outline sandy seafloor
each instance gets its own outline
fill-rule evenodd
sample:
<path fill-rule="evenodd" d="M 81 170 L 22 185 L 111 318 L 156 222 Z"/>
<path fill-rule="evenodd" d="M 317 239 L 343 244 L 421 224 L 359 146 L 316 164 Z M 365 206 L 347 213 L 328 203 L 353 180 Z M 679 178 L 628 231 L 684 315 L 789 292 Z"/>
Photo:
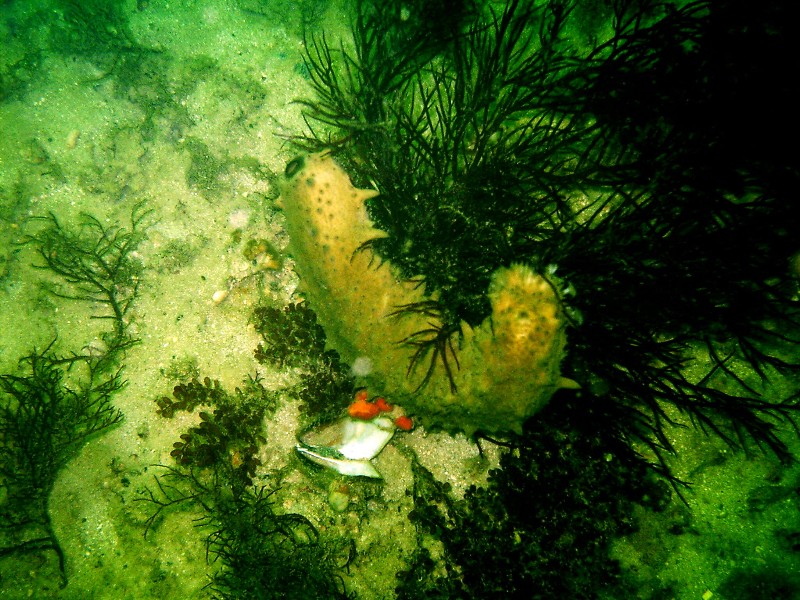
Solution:
<path fill-rule="evenodd" d="M 139 501 L 161 464 L 170 464 L 172 444 L 196 417 L 180 415 L 169 421 L 156 415 L 154 399 L 169 392 L 176 381 L 169 376 L 192 369 L 232 389 L 248 375 L 260 374 L 269 388 L 280 389 L 295 381 L 297 373 L 269 371 L 252 358 L 259 339 L 247 319 L 263 295 L 281 304 L 296 299 L 291 257 L 252 263 L 241 254 L 246 240 L 265 239 L 282 252 L 288 241 L 274 206 L 275 182 L 296 151 L 281 137 L 305 131 L 297 99 L 311 93 L 303 74 L 300 2 L 173 1 L 155 0 L 123 3 L 133 39 L 147 49 L 133 73 L 119 68 L 113 55 L 60 47 L 55 41 L 65 26 L 60 2 L 5 2 L 0 9 L 0 69 L 15 70 L 14 88 L 3 90 L 0 113 L 0 369 L 13 373 L 21 356 L 57 337 L 60 350 L 79 349 L 93 342 L 99 331 L 91 306 L 55 298 L 42 289 L 31 248 L 15 246 L 32 216 L 52 212 L 68 225 L 84 210 L 108 224 L 125 224 L 133 206 L 145 200 L 155 220 L 137 254 L 146 268 L 131 320 L 140 343 L 128 352 L 125 362 L 126 387 L 114 399 L 126 418 L 121 425 L 90 441 L 62 473 L 50 498 L 50 511 L 67 559 L 68 586 L 58 588 L 57 563 L 51 552 L 0 559 L 0 598 L 202 598 L 213 565 L 207 564 L 203 533 L 193 526 L 191 511 L 173 511 L 145 539 L 144 524 L 152 508 Z M 680 457 L 672 462 L 677 475 L 694 483 L 686 493 L 688 508 L 677 500 L 662 514 L 643 513 L 638 533 L 617 542 L 614 551 L 629 574 L 641 581 L 643 593 L 670 583 L 680 599 L 733 597 L 718 589 L 733 573 L 759 571 L 789 572 L 800 564 L 785 534 L 797 530 L 800 472 L 765 456 L 736 453 L 690 429 L 672 432 Z M 414 529 L 409 521 L 410 447 L 438 479 L 452 482 L 457 495 L 472 483 L 482 484 L 499 451 L 485 444 L 485 460 L 467 439 L 417 430 L 397 438 L 375 461 L 385 483 L 349 486 L 350 505 L 339 513 L 329 505 L 327 483 L 301 464 L 293 452 L 299 409 L 287 400 L 267 426 L 268 438 L 258 476 L 265 482 L 280 470 L 283 485 L 276 497 L 278 509 L 305 514 L 325 536 L 352 538 L 358 551 L 344 578 L 347 589 L 362 598 L 393 598 L 395 576 L 414 551 Z M 306 25 L 334 39 L 348 34 L 342 7 L 332 3 L 308 16 Z M 690 535 L 670 535 L 676 526 L 691 530 Z"/>

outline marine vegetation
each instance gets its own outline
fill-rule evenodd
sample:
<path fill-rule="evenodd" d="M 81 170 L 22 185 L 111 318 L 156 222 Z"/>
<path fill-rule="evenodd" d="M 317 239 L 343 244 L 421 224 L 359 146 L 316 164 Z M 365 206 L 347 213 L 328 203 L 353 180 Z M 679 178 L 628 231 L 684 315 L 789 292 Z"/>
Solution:
<path fill-rule="evenodd" d="M 92 318 L 112 321 L 112 330 L 103 336 L 108 349 L 98 354 L 107 361 L 136 341 L 128 337 L 129 314 L 139 287 L 142 266 L 135 256 L 136 249 L 144 239 L 152 212 L 141 203 L 132 208 L 129 229 L 118 226 L 104 226 L 94 215 L 82 214 L 78 229 L 74 231 L 63 226 L 54 214 L 33 218 L 32 223 L 41 222 L 43 226 L 25 235 L 21 243 L 34 246 L 41 261 L 35 268 L 50 271 L 58 277 L 53 281 L 45 281 L 44 286 L 56 297 L 95 304 L 106 309 L 105 313 L 95 314 Z"/>
<path fill-rule="evenodd" d="M 315 312 L 305 303 L 292 303 L 282 308 L 262 304 L 254 310 L 251 320 L 262 339 L 254 354 L 258 363 L 275 366 L 300 368 L 300 380 L 290 391 L 301 401 L 307 425 L 329 421 L 339 416 L 351 400 L 355 386 L 349 367 L 343 363 L 335 350 L 326 349 L 326 333 L 318 323 Z"/>
<path fill-rule="evenodd" d="M 124 416 L 112 404 L 113 397 L 124 385 L 120 364 L 126 349 L 136 342 L 127 331 L 142 269 L 133 253 L 144 238 L 145 222 L 150 213 L 139 206 L 132 211 L 130 229 L 113 226 L 106 227 L 95 217 L 84 214 L 80 227 L 75 230 L 62 226 L 53 214 L 37 220 L 44 225 L 29 232 L 21 243 L 33 247 L 43 263 L 36 265 L 53 276 L 44 283 L 55 297 L 90 303 L 98 312 L 92 318 L 111 321 L 112 327 L 102 335 L 103 345 L 91 345 L 67 350 L 58 348 L 56 338 L 42 350 L 35 349 L 19 360 L 19 370 L 0 375 L 0 472 L 3 494 L 0 504 L 0 557 L 46 551 L 53 551 L 57 557 L 62 586 L 66 584 L 66 556 L 54 532 L 48 507 L 48 500 L 59 472 L 79 451 L 91 437 L 120 422 Z"/>
<path fill-rule="evenodd" d="M 57 557 L 62 581 L 66 585 L 66 558 L 53 529 L 48 507 L 48 500 L 59 472 L 78 452 L 90 437 L 120 422 L 123 416 L 112 404 L 113 395 L 125 385 L 118 371 L 101 377 L 97 361 L 58 357 L 51 353 L 51 345 L 40 352 L 36 351 L 20 361 L 21 373 L 0 375 L 0 474 L 4 491 L 3 501 L 0 505 L 0 557 L 52 550 Z M 86 372 L 85 378 L 76 386 L 67 384 L 67 370 L 80 363 Z"/>
<path fill-rule="evenodd" d="M 495 596 L 545 598 L 636 597 L 635 588 L 626 580 L 618 562 L 608 556 L 610 541 L 636 530 L 634 504 L 640 504 L 660 512 L 670 501 L 669 486 L 654 475 L 632 449 L 612 431 L 595 431 L 594 424 L 607 408 L 601 403 L 588 407 L 585 419 L 576 420 L 571 413 L 583 399 L 563 399 L 540 418 L 528 420 L 524 434 L 514 441 L 513 450 L 501 455 L 500 468 L 491 471 L 485 487 L 470 486 L 462 501 L 453 500 L 448 485 L 437 481 L 422 465 L 414 463 L 413 509 L 409 517 L 417 529 L 418 547 L 408 569 L 398 574 L 397 598 L 483 598 Z M 437 561 L 431 556 L 432 540 L 437 540 L 444 548 Z"/>
<path fill-rule="evenodd" d="M 509 1 L 501 12 L 487 6 L 457 22 L 445 21 L 435 35 L 402 16 L 422 9 L 412 3 L 375 3 L 357 2 L 352 45 L 333 46 L 324 36 L 307 40 L 307 61 L 316 96 L 302 100 L 311 132 L 297 141 L 309 150 L 332 149 L 355 182 L 371 182 L 380 194 L 366 202 L 371 219 L 384 234 L 368 243 L 377 255 L 426 287 L 427 301 L 397 311 L 425 311 L 436 316 L 456 354 L 445 364 L 439 336 L 422 334 L 408 341 L 433 345 L 427 354 L 411 347 L 412 360 L 428 359 L 439 373 L 455 366 L 462 321 L 474 327 L 489 313 L 488 293 L 491 274 L 509 263 L 525 262 L 541 273 L 553 268 L 566 287 L 560 298 L 571 324 L 562 371 L 580 385 L 586 401 L 603 396 L 624 407 L 621 435 L 648 445 L 656 468 L 665 473 L 664 456 L 672 450 L 663 428 L 677 417 L 670 405 L 698 426 L 740 448 L 753 442 L 787 460 L 777 424 L 788 424 L 797 410 L 798 392 L 791 379 L 800 368 L 792 349 L 798 340 L 797 284 L 790 271 L 800 213 L 790 194 L 798 179 L 797 167 L 774 153 L 761 130 L 734 122 L 734 105 L 746 114 L 768 97 L 784 97 L 779 84 L 759 71 L 758 64 L 781 64 L 784 47 L 765 33 L 780 24 L 780 14 L 757 10 L 750 33 L 736 4 L 695 2 L 679 7 L 667 2 L 617 1 L 593 15 L 576 3 Z M 754 47 L 752 52 L 733 51 L 742 42 Z M 768 399 L 761 395 L 769 385 L 775 393 Z"/>
<path fill-rule="evenodd" d="M 216 381 L 205 378 L 176 386 L 171 397 L 156 399 L 161 417 L 170 418 L 179 410 L 189 412 L 201 407 L 198 425 L 190 427 L 173 445 L 174 465 L 164 465 L 164 474 L 155 477 L 155 485 L 141 500 L 156 506 L 147 521 L 145 534 L 156 529 L 168 511 L 180 509 L 197 511 L 196 526 L 204 532 L 207 554 L 211 563 L 218 563 L 208 586 L 214 598 L 346 598 L 342 581 L 337 577 L 330 548 L 320 538 L 320 534 L 311 522 L 302 515 L 275 510 L 272 497 L 279 487 L 275 482 L 264 482 L 257 472 L 260 462 L 258 456 L 266 444 L 264 421 L 276 408 L 276 395 L 266 390 L 257 379 L 250 378 L 231 395 Z"/>
<path fill-rule="evenodd" d="M 680 494 L 684 489 L 671 472 L 672 428 L 694 426 L 739 450 L 760 449 L 787 463 L 793 459 L 785 439 L 798 433 L 800 312 L 798 301 L 800 206 L 794 199 L 800 176 L 795 158 L 776 149 L 790 147 L 798 134 L 785 75 L 799 42 L 785 28 L 790 18 L 784 8 L 722 1 L 679 4 L 655 0 L 612 0 L 606 3 L 512 0 L 505 3 L 446 3 L 451 18 L 422 22 L 423 2 L 377 2 L 357 1 L 350 41 L 311 35 L 306 41 L 306 64 L 315 95 L 301 100 L 309 132 L 294 139 L 303 150 L 331 153 L 357 187 L 374 189 L 364 203 L 375 234 L 361 248 L 425 291 L 422 300 L 396 308 L 398 320 L 422 314 L 430 321 L 416 336 L 398 335 L 395 341 L 406 344 L 409 373 L 421 368 L 442 378 L 461 368 L 458 358 L 466 332 L 490 315 L 491 277 L 499 270 L 520 262 L 551 279 L 568 326 L 562 372 L 581 388 L 561 391 L 517 433 L 494 437 L 509 450 L 486 488 L 472 490 L 460 505 L 417 469 L 415 523 L 442 542 L 450 580 L 431 575 L 439 565 L 421 548 L 416 565 L 403 578 L 407 598 L 417 586 L 431 597 L 486 597 L 505 583 L 541 586 L 543 597 L 577 594 L 583 580 L 615 583 L 614 565 L 606 562 L 604 541 L 620 533 L 628 501 L 642 501 L 643 464 Z M 552 495 L 555 479 L 569 491 L 564 507 Z M 570 569 L 586 559 L 572 584 L 556 580 Z M 770 115 L 775 127 L 763 127 L 757 115 Z M 595 523 L 579 518 L 591 506 Z"/>

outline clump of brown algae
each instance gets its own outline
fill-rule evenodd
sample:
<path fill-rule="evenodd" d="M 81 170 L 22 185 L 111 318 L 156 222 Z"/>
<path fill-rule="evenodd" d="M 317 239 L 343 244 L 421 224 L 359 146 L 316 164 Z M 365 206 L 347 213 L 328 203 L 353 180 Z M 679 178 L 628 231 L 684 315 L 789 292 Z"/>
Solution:
<path fill-rule="evenodd" d="M 521 431 L 523 421 L 543 407 L 558 388 L 575 384 L 560 377 L 560 363 L 565 350 L 565 323 L 559 301 L 550 283 L 526 265 L 515 264 L 494 272 L 488 292 L 493 313 L 474 329 L 465 324 L 442 347 L 449 356 L 449 372 L 439 363 L 430 374 L 426 365 L 412 363 L 416 347 L 408 341 L 419 339 L 419 332 L 434 330 L 440 325 L 430 313 L 397 310 L 401 307 L 432 300 L 424 296 L 419 282 L 403 280 L 389 262 L 379 259 L 364 242 L 387 235 L 373 226 L 364 203 L 379 192 L 355 188 L 342 168 L 326 152 L 299 157 L 288 164 L 278 205 L 285 214 L 292 255 L 301 281 L 300 291 L 310 302 L 326 332 L 329 344 L 350 364 L 371 365 L 361 375 L 372 393 L 379 393 L 400 404 L 423 425 L 471 434 L 478 430 L 486 432 Z"/>

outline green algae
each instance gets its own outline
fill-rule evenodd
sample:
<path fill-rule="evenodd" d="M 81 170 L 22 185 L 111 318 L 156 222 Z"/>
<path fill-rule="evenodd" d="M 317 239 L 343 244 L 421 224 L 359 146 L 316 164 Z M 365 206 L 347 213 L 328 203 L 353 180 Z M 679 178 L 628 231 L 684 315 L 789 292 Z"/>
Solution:
<path fill-rule="evenodd" d="M 317 322 L 316 314 L 305 304 L 292 303 L 282 308 L 267 306 L 256 307 L 251 320 L 262 339 L 254 353 L 256 360 L 262 364 L 272 364 L 284 367 L 300 367 L 305 372 L 291 392 L 299 400 L 304 411 L 304 419 L 307 425 L 328 421 L 340 415 L 345 407 L 351 402 L 356 383 L 347 366 L 342 363 L 337 352 L 326 348 L 326 336 L 324 330 Z"/>
<path fill-rule="evenodd" d="M 65 228 L 53 214 L 32 225 L 22 243 L 34 247 L 42 263 L 38 266 L 56 277 L 48 281 L 48 290 L 55 298 L 88 303 L 95 308 L 94 318 L 111 322 L 111 329 L 102 335 L 102 343 L 69 349 L 55 348 L 56 338 L 44 350 L 36 350 L 20 359 L 18 371 L 0 375 L 0 466 L 4 495 L 0 511 L 3 535 L 0 558 L 51 550 L 57 555 L 62 587 L 67 584 L 66 555 L 53 528 L 49 502 L 58 474 L 92 437 L 121 422 L 124 415 L 112 405 L 113 397 L 125 386 L 120 370 L 125 352 L 137 341 L 128 334 L 129 313 L 137 296 L 141 266 L 133 257 L 143 238 L 150 211 L 137 207 L 132 211 L 129 228 L 105 226 L 93 216 L 84 214 L 78 229 Z"/>
<path fill-rule="evenodd" d="M 186 134 L 200 138 L 216 156 L 239 153 L 261 158 L 267 171 L 279 173 L 290 156 L 278 137 L 296 134 L 304 126 L 292 99 L 305 94 L 306 79 L 292 70 L 301 60 L 297 12 L 282 10 L 289 2 L 173 3 L 144 0 L 121 7 L 132 34 L 149 47 L 161 47 L 169 58 L 140 61 L 125 56 L 106 78 L 112 57 L 54 53 L 48 41 L 63 2 L 8 3 L 0 18 L 4 45 L 0 58 L 0 117 L 9 134 L 2 141 L 1 195 L 5 269 L 0 282 L 3 372 L 18 374 L 16 360 L 52 340 L 52 323 L 59 322 L 63 348 L 84 337 L 67 304 L 34 288 L 27 249 L 10 246 L 26 216 L 53 210 L 66 225 L 74 211 L 86 210 L 107 224 L 142 196 L 150 197 L 163 222 L 139 252 L 146 265 L 160 264 L 157 255 L 173 239 L 205 240 L 195 246 L 195 259 L 163 272 L 147 272 L 137 303 L 140 344 L 127 353 L 129 385 L 114 397 L 127 420 L 88 442 L 60 474 L 50 506 L 55 529 L 66 553 L 70 585 L 59 591 L 60 576 L 52 550 L 3 559 L 1 590 L 10 597 L 185 598 L 209 594 L 202 532 L 193 528 L 190 510 L 169 516 L 156 534 L 143 541 L 144 518 L 131 501 L 145 483 L 152 485 L 152 463 L 168 463 L 171 445 L 190 424 L 158 417 L 150 400 L 165 384 L 158 373 L 176 357 L 191 357 L 197 364 L 168 374 L 186 380 L 205 372 L 230 389 L 255 367 L 277 388 L 293 382 L 297 371 L 276 372 L 249 359 L 258 341 L 245 322 L 258 298 L 233 294 L 217 307 L 208 301 L 230 276 L 226 215 L 246 203 L 255 217 L 241 239 L 286 239 L 268 210 L 261 211 L 255 198 L 275 196 L 253 183 L 239 183 L 207 204 L 185 187 L 186 153 L 176 149 Z M 796 485 L 796 471 L 760 455 L 749 441 L 750 456 L 665 424 L 666 434 L 678 456 L 665 455 L 671 471 L 694 485 L 683 492 L 690 509 L 675 500 L 665 510 L 633 509 L 640 529 L 615 543 L 622 570 L 644 598 L 792 594 L 797 563 L 796 497 L 784 495 Z M 727 30 L 725 1 L 711 21 L 721 55 L 734 71 L 713 66 L 711 84 L 725 91 L 724 78 L 752 83 L 747 104 L 738 90 L 724 106 L 735 117 L 726 125 L 694 95 L 681 96 L 680 78 L 670 78 L 676 92 L 664 115 L 683 118 L 682 105 L 704 109 L 688 122 L 731 133 L 722 143 L 709 144 L 699 155 L 686 154 L 687 164 L 706 165 L 720 148 L 727 149 L 732 166 L 745 148 L 749 164 L 773 170 L 787 145 L 773 145 L 773 159 L 758 132 L 794 137 L 784 104 L 795 96 L 782 84 L 791 68 L 779 57 L 755 60 L 760 48 L 771 47 L 794 57 L 778 8 L 776 26 L 763 28 L 766 5 L 748 5 L 738 26 Z M 394 522 L 386 516 L 402 508 L 403 469 L 386 469 L 393 479 L 358 501 L 359 518 L 325 512 L 327 487 L 320 493 L 274 445 L 270 455 L 277 469 L 288 464 L 278 505 L 294 501 L 294 510 L 355 544 L 345 581 L 350 591 L 392 597 L 395 570 L 403 570 L 409 551 L 401 514 Z M 629 263 L 595 260 L 582 265 L 577 257 L 570 269 L 609 273 L 593 288 L 591 276 L 575 287 L 582 308 L 610 309 L 616 290 L 630 290 L 611 326 L 593 330 L 615 347 L 636 346 L 644 357 L 652 347 L 639 338 L 625 340 L 645 294 Z M 720 301 L 715 292 L 728 276 L 744 279 L 760 268 L 776 281 L 784 278 L 781 249 L 769 246 L 765 230 L 759 229 L 755 263 L 720 243 L 735 271 L 705 272 L 694 293 Z M 621 379 L 615 369 L 592 371 L 597 341 L 586 337 L 574 357 L 575 372 L 587 373 L 585 402 L 602 401 Z M 584 257 L 618 235 L 617 252 L 633 257 L 662 239 L 657 227 L 642 239 L 642 232 L 608 229 L 576 246 Z M 632 118 L 624 132 L 629 143 L 652 141 L 652 156 L 661 160 L 666 119 L 640 131 Z M 269 274 L 265 290 L 278 307 L 296 300 L 288 260 L 286 270 Z M 595 22 L 580 29 L 579 40 L 601 39 L 610 28 L 611 8 L 581 4 Z M 608 109 L 625 118 L 627 105 L 659 111 L 665 105 L 653 94 L 637 99 L 635 85 L 623 100 L 608 94 Z M 318 19 L 330 41 L 347 32 L 348 19 L 334 14 Z M 237 84 L 217 80 L 223 71 L 264 91 L 262 108 L 255 95 L 238 93 Z M 143 127 L 138 150 L 110 131 L 117 125 Z M 453 466 L 456 449 L 469 446 L 450 439 L 440 442 L 438 461 Z M 431 573 L 443 565 L 439 547 L 426 537 Z M 655 83 L 677 72 L 671 58 L 648 76 Z M 722 371 L 736 360 L 723 354 L 714 384 L 732 390 Z M 778 392 L 769 381 L 760 389 L 780 401 L 792 393 L 789 385 Z M 214 56 L 215 67 L 193 69 L 192 56 Z M 751 387 L 760 379 L 744 366 L 733 372 Z M 220 92 L 203 95 L 194 84 L 201 76 Z M 229 121 L 229 105 L 244 106 L 245 120 Z M 66 149 L 63 141 L 72 129 L 82 132 L 75 148 Z M 229 177 L 256 175 L 259 169 L 244 165 Z M 708 323 L 709 312 L 698 311 L 694 326 Z M 783 436 L 792 426 L 778 420 L 775 432 Z M 665 416 L 679 422 L 685 415 L 666 409 Z M 435 475 L 441 482 L 452 481 L 443 467 Z M 599 419 L 597 428 L 613 427 L 616 421 Z M 380 545 L 391 530 L 397 543 Z M 142 65 L 144 76 L 132 79 L 135 66 Z M 704 49 L 691 57 L 703 65 Z M 88 178 L 86 166 L 103 168 Z M 798 451 L 789 433 L 788 450 Z M 669 284 L 655 296 L 668 296 Z M 651 459 L 649 448 L 635 446 Z M 271 424 L 277 435 L 285 425 Z M 705 374 L 695 369 L 695 382 Z"/>
<path fill-rule="evenodd" d="M 267 443 L 264 430 L 264 419 L 275 413 L 276 395 L 265 390 L 258 380 L 250 379 L 230 395 L 215 381 L 205 378 L 176 386 L 172 396 L 157 399 L 161 417 L 172 418 L 177 411 L 191 412 L 201 405 L 207 410 L 199 411 L 200 423 L 188 429 L 173 445 L 174 466 L 167 466 L 143 499 L 155 508 L 146 523 L 146 531 L 156 529 L 169 512 L 184 508 L 201 514 L 195 518 L 197 527 L 206 535 L 205 542 L 209 562 L 220 564 L 211 577 L 210 589 L 220 598 L 247 598 L 255 592 L 261 598 L 346 598 L 343 585 L 337 577 L 330 550 L 321 540 L 319 532 L 309 519 L 299 514 L 276 511 L 272 497 L 278 489 L 277 485 L 256 483 L 256 472 L 261 463 L 257 455 Z"/>

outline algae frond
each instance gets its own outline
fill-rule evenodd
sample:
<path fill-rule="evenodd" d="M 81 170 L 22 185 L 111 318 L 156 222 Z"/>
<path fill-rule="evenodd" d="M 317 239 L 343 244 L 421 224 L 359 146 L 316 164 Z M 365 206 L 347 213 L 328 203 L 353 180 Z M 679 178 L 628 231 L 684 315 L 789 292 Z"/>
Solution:
<path fill-rule="evenodd" d="M 204 532 L 208 560 L 220 566 L 213 573 L 209 587 L 216 598 L 250 598 L 254 593 L 263 598 L 346 598 L 341 579 L 337 577 L 330 549 L 321 539 L 316 527 L 303 515 L 276 510 L 272 496 L 280 487 L 275 481 L 263 482 L 263 476 L 257 472 L 261 463 L 257 456 L 265 444 L 264 419 L 276 409 L 276 394 L 265 390 L 257 379 L 249 379 L 231 395 L 218 382 L 205 378 L 174 387 L 173 399 L 164 397 L 157 400 L 160 414 L 169 419 L 178 410 L 191 412 L 202 406 L 199 425 L 190 427 L 173 445 L 172 455 L 176 465 L 163 465 L 164 473 L 155 477 L 155 486 L 139 499 L 153 505 L 154 509 L 146 523 L 145 535 L 158 529 L 160 522 L 171 511 L 180 509 L 197 511 L 196 526 Z"/>
<path fill-rule="evenodd" d="M 755 444 L 785 460 L 789 459 L 781 434 L 795 422 L 800 392 L 791 380 L 799 373 L 800 310 L 789 264 L 796 251 L 800 215 L 792 194 L 798 182 L 797 167 L 773 152 L 765 135 L 747 126 L 740 137 L 730 98 L 746 113 L 784 92 L 756 96 L 752 90 L 783 85 L 761 73 L 757 65 L 781 64 L 783 47 L 766 37 L 779 21 L 777 12 L 760 11 L 751 30 L 734 4 L 614 1 L 600 19 L 578 2 L 511 0 L 502 9 L 454 10 L 433 41 L 430 29 L 400 16 L 422 14 L 418 3 L 356 3 L 352 44 L 335 45 L 323 35 L 308 40 L 306 60 L 316 95 L 302 100 L 310 132 L 296 139 L 301 148 L 332 149 L 356 182 L 371 182 L 381 194 L 367 202 L 371 219 L 389 235 L 369 242 L 373 251 L 425 286 L 430 301 L 397 310 L 434 312 L 444 325 L 406 339 L 413 352 L 412 364 L 447 370 L 458 369 L 457 353 L 450 345 L 462 322 L 474 326 L 488 315 L 487 288 L 491 272 L 512 262 L 525 262 L 542 272 L 555 273 L 568 292 L 559 295 L 567 313 L 574 315 L 563 372 L 580 384 L 587 403 L 601 397 L 615 404 L 620 436 L 646 444 L 655 469 L 669 477 L 666 456 L 674 451 L 664 430 L 677 422 L 667 407 L 674 406 L 695 425 L 740 449 Z M 757 44 L 752 55 L 733 50 L 744 39 Z"/>
<path fill-rule="evenodd" d="M 135 300 L 142 268 L 133 255 L 144 236 L 148 211 L 139 206 L 132 211 L 130 229 L 104 225 L 92 215 L 84 215 L 80 229 L 65 228 L 53 214 L 37 220 L 42 226 L 26 235 L 22 243 L 32 246 L 42 261 L 39 267 L 50 272 L 47 288 L 58 298 L 85 302 L 105 310 L 92 315 L 95 319 L 111 320 L 112 328 L 103 334 L 104 347 L 91 349 L 87 346 L 58 352 L 55 339 L 42 350 L 35 350 L 20 359 L 17 371 L 0 375 L 0 473 L 4 495 L 0 507 L 0 557 L 49 550 L 56 553 L 62 586 L 67 583 L 66 556 L 54 532 L 48 506 L 48 500 L 58 474 L 91 437 L 119 423 L 124 415 L 112 405 L 114 395 L 124 386 L 121 363 L 126 349 L 137 341 L 128 334 L 131 309 Z"/>

